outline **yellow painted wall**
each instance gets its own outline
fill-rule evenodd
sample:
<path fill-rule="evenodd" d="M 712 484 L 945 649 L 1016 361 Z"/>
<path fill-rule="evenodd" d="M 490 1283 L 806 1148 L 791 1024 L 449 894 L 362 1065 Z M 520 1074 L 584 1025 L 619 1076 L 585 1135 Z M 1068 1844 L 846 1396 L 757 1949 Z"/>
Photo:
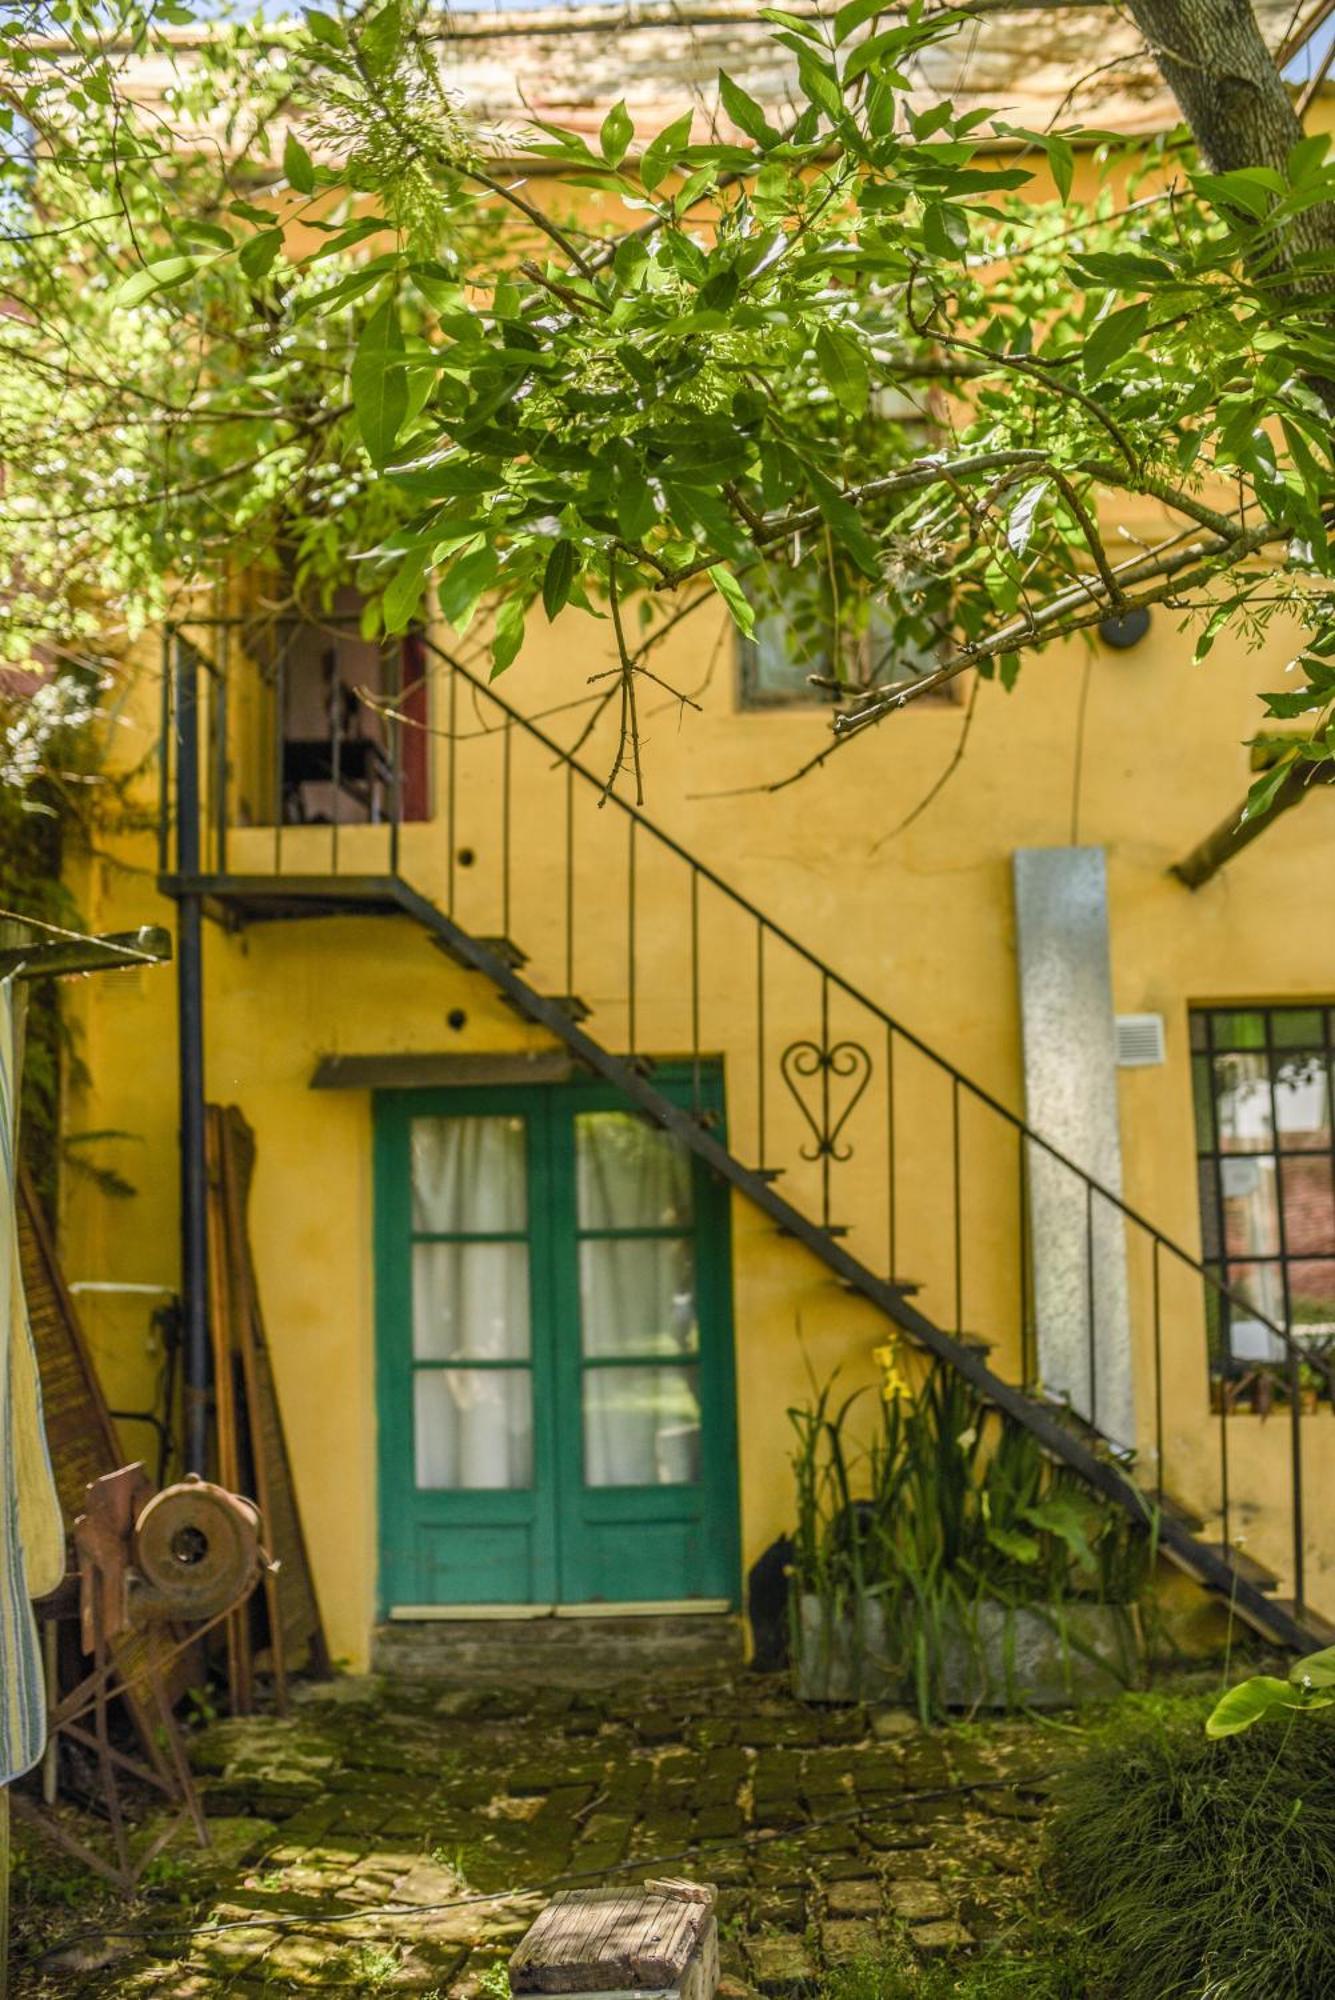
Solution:
<path fill-rule="evenodd" d="M 825 740 L 821 711 L 740 712 L 731 638 L 712 603 L 668 642 L 656 668 L 702 706 L 682 714 L 658 693 L 644 703 L 648 809 L 655 821 L 1010 1106 L 1022 1098 L 1010 873 L 1014 848 L 1079 840 L 1108 848 L 1116 1007 L 1165 1015 L 1168 1062 L 1120 1076 L 1127 1197 L 1190 1248 L 1199 1242 L 1185 1017 L 1191 1001 L 1335 997 L 1335 937 L 1321 893 L 1335 798 L 1315 796 L 1195 896 L 1165 870 L 1243 796 L 1257 688 L 1273 685 L 1287 648 L 1279 634 L 1259 658 L 1224 640 L 1200 668 L 1166 614 L 1134 653 L 1069 646 L 1027 663 L 1015 695 L 983 686 L 961 764 L 935 802 L 901 835 L 891 829 L 937 778 L 958 746 L 965 710 L 949 703 L 912 707 L 793 789 L 764 792 Z M 260 1283 L 305 1519 L 335 1654 L 364 1662 L 374 1612 L 375 1509 L 369 1096 L 308 1088 L 316 1057 L 331 1052 L 522 1050 L 543 1040 L 403 921 L 340 920 L 207 932 L 208 1094 L 243 1107 L 259 1140 L 252 1227 Z M 69 996 L 91 1082 L 70 1095 L 69 1129 L 126 1131 L 100 1147 L 139 1187 L 133 1200 L 116 1202 L 74 1177 L 64 1187 L 63 1250 L 71 1279 L 177 1283 L 174 986 L 170 971 L 143 970 L 87 982 Z M 787 1406 L 838 1365 L 850 1385 L 869 1380 L 878 1319 L 738 1197 L 734 1220 L 744 1562 L 789 1523 Z M 899 1046 L 900 1275 L 927 1281 L 921 1303 L 951 1325 L 950 1089 Z M 576 788 L 574 987 L 594 1008 L 592 1027 L 614 1049 L 627 1044 L 625 819 Z M 536 986 L 564 991 L 564 776 L 517 732 L 512 740 L 513 933 L 529 952 Z M 724 1055 L 733 1145 L 756 1157 L 755 928 L 704 888 L 700 907 L 700 1048 Z M 1015 1371 L 1013 1157 L 966 1106 L 965 1327 L 996 1338 L 1002 1372 Z M 688 874 L 653 858 L 644 835 L 637 840 L 637 1046 L 667 1055 L 692 1045 Z M 502 743 L 484 703 L 459 701 L 453 821 L 459 917 L 480 932 L 498 931 Z M 1172 1484 L 1207 1509 L 1216 1481 L 1197 1288 L 1167 1279 L 1166 1406 Z M 582 724 L 589 677 L 612 662 L 604 627 L 571 614 L 535 635 L 502 691 L 568 744 Z M 852 1224 L 851 1247 L 885 1267 L 884 1053 L 864 1018 L 835 1004 L 833 1028 L 860 1036 L 876 1061 L 875 1085 L 848 1125 L 854 1160 L 835 1172 L 834 1220 Z M 1234 1498 L 1255 1550 L 1285 1567 L 1284 1543 L 1250 1515 L 1282 1524 L 1288 1422 L 1240 1415 L 1229 1423 Z M 88 921 L 105 929 L 170 919 L 147 836 L 121 839 L 75 877 Z M 770 1159 L 792 1161 L 802 1126 L 774 1080 L 777 1049 L 818 1026 L 818 979 L 770 947 L 766 1028 Z M 85 1294 L 83 1310 L 111 1401 L 126 1408 L 148 1400 L 153 1373 L 144 1300 Z M 403 872 L 424 892 L 445 900 L 451 752 L 443 734 L 432 739 L 436 819 L 404 832 Z M 1330 1598 L 1333 1417 L 1305 1415 L 1314 1596 Z M 284 867 L 314 873 L 327 862 L 328 830 L 285 829 Z M 341 829 L 343 867 L 383 867 L 382 830 Z M 273 836 L 259 829 L 233 835 L 233 868 L 269 867 Z M 608 771 L 614 742 L 600 727 L 582 753 L 593 772 Z M 813 1200 L 815 1170 L 798 1168 L 783 1186 Z M 146 716 L 156 701 L 150 662 L 138 693 Z M 433 725 L 446 723 L 445 682 L 433 689 Z M 1143 1443 L 1153 1444 L 1148 1397 L 1141 1395 Z M 1140 1381 L 1151 1366 L 1141 1314 Z"/>

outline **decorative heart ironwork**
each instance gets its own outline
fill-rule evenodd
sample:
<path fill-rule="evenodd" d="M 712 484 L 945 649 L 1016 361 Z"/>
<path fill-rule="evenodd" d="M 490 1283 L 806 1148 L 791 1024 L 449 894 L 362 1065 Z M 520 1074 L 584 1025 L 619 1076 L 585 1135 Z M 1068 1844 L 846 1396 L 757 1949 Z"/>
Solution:
<path fill-rule="evenodd" d="M 802 1158 L 812 1162 L 825 1157 L 842 1162 L 852 1157 L 852 1147 L 838 1142 L 849 1117 L 869 1085 L 873 1069 L 872 1057 L 861 1043 L 845 1039 L 826 1046 L 807 1038 L 790 1043 L 780 1057 L 781 1074 L 811 1133 L 814 1147 L 805 1143 L 799 1148 Z M 852 1086 L 836 1117 L 832 1100 L 831 1081 L 848 1081 Z M 812 1079 L 819 1079 L 818 1116 L 808 1103 L 802 1085 Z"/>

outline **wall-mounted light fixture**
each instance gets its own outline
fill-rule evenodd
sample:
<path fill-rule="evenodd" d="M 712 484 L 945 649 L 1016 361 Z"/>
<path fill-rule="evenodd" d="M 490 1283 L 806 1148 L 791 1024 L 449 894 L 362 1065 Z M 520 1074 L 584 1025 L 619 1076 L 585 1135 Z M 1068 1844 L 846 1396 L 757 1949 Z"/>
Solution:
<path fill-rule="evenodd" d="M 1120 614 L 1111 615 L 1100 622 L 1097 628 L 1100 637 L 1106 645 L 1117 650 L 1127 650 L 1138 644 L 1146 635 L 1150 627 L 1151 617 L 1149 609 L 1144 607 L 1132 607 Z"/>

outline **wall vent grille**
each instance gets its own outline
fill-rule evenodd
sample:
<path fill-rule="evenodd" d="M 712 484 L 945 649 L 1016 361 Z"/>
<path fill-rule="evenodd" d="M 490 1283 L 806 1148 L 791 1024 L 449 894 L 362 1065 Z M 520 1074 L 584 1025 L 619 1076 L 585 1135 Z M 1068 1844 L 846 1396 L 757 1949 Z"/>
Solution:
<path fill-rule="evenodd" d="M 1144 1067 L 1164 1064 L 1165 1057 L 1163 1016 L 1156 1013 L 1136 1013 L 1116 1016 L 1116 1059 L 1119 1067 Z"/>

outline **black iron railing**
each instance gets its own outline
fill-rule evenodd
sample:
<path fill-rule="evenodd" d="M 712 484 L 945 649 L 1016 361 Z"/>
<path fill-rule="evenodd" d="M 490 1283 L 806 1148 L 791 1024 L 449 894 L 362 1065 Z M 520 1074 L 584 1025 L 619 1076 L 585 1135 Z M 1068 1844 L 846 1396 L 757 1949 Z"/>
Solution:
<path fill-rule="evenodd" d="M 332 807 L 327 826 L 286 818 L 282 728 L 274 725 L 272 816 L 261 864 L 253 832 L 242 874 L 401 874 L 471 936 L 490 939 L 539 991 L 556 992 L 601 1044 L 651 1067 L 655 1056 L 727 1061 L 729 1151 L 766 1179 L 782 1177 L 784 1196 L 867 1265 L 913 1293 L 915 1307 L 945 1332 L 987 1346 L 993 1371 L 1068 1410 L 1071 1422 L 1102 1435 L 1147 1491 L 1183 1504 L 1215 1545 L 1237 1548 L 1240 1488 L 1253 1547 L 1301 1608 L 1306 1590 L 1303 1410 L 1313 1384 L 1331 1401 L 1333 1364 L 1230 1290 L 1217 1273 L 1014 1113 L 624 798 L 537 723 L 433 642 L 419 636 L 382 678 L 383 812 L 343 817 L 338 704 L 328 744 Z M 226 877 L 239 843 L 238 789 L 225 674 L 210 665 L 207 866 Z M 1226 1329 L 1234 1312 L 1263 1327 L 1284 1358 L 1268 1370 L 1272 1392 L 1288 1400 L 1288 1424 L 1238 1423 Z M 438 791 L 416 829 L 405 813 L 405 738 L 410 728 L 443 742 L 434 760 Z M 432 723 L 420 703 L 410 724 L 403 709 L 414 675 L 431 680 Z M 281 658 L 262 680 L 279 723 L 285 712 Z M 1268 1511 L 1255 1500 L 1282 1479 L 1288 1504 Z M 1065 1383 L 1043 1382 L 1055 1344 L 1064 1355 Z M 1121 1391 L 1134 1375 L 1139 1408 L 1132 1417 Z"/>

